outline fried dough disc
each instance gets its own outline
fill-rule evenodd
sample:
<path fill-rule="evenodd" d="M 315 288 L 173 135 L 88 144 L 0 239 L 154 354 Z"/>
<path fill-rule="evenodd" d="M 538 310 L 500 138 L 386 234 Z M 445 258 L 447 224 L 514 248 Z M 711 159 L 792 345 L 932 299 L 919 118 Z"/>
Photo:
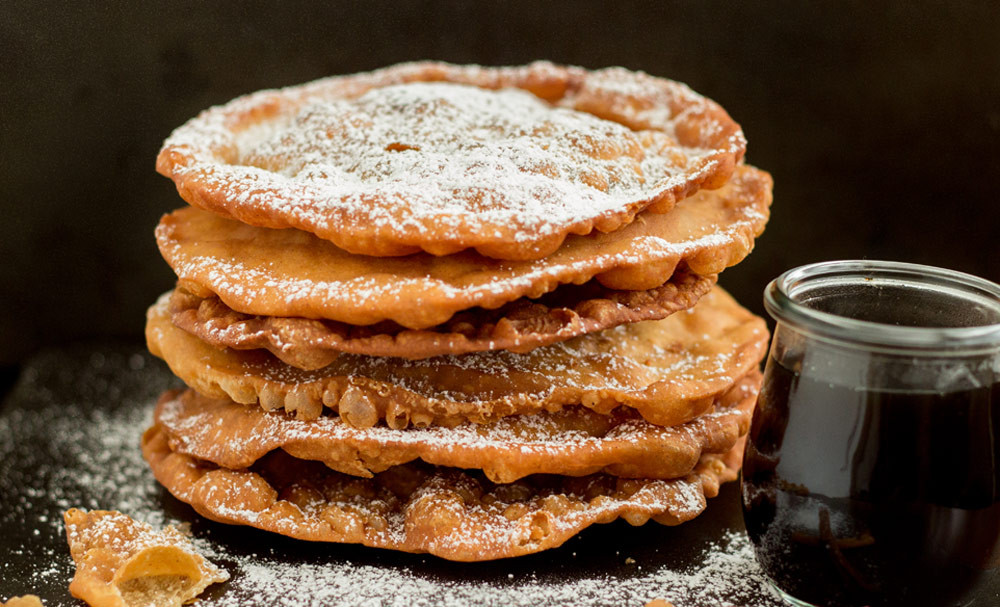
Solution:
<path fill-rule="evenodd" d="M 149 351 L 165 360 L 176 375 L 204 395 L 250 404 L 259 402 L 266 409 L 284 408 L 306 419 L 317 418 L 325 404 L 355 427 L 370 427 L 383 418 L 393 428 L 434 424 L 452 426 L 465 421 L 486 422 L 510 415 L 560 410 L 563 406 L 581 404 L 603 415 L 622 405 L 635 409 L 650 423 L 667 426 L 684 422 L 707 410 L 716 396 L 757 366 L 765 352 L 768 336 L 764 320 L 748 312 L 718 287 L 703 297 L 695 307 L 660 320 L 621 326 L 519 354 L 502 351 L 440 357 L 411 361 L 405 359 L 343 355 L 323 369 L 307 371 L 285 365 L 265 351 L 218 350 L 171 324 L 165 295 L 148 312 L 146 334 Z"/>
<path fill-rule="evenodd" d="M 165 393 L 156 408 L 155 421 L 168 434 L 171 450 L 231 469 L 247 468 L 271 451 L 281 448 L 296 458 L 321 461 L 337 472 L 364 477 L 418 459 L 433 465 L 481 470 L 492 482 L 509 483 L 534 473 L 580 476 L 599 473 L 631 478 L 678 478 L 690 473 L 703 453 L 725 453 L 748 429 L 760 382 L 760 372 L 754 371 L 716 399 L 713 409 L 690 421 L 675 427 L 656 426 L 644 421 L 632 410 L 617 409 L 608 417 L 581 407 L 567 408 L 559 412 L 507 417 L 489 424 L 466 423 L 450 429 L 438 426 L 397 430 L 381 426 L 358 430 L 344 423 L 340 416 L 330 415 L 303 422 L 281 412 L 266 412 L 224 399 L 209 399 L 193 391 Z"/>
<path fill-rule="evenodd" d="M 744 154 L 746 142 L 740 127 L 717 105 L 678 83 L 618 68 L 593 71 L 538 62 L 524 67 L 489 68 L 413 62 L 372 72 L 325 79 L 297 87 L 259 92 L 208 110 L 175 131 L 162 146 L 156 170 L 174 180 L 181 196 L 189 203 L 259 227 L 303 229 L 358 255 L 397 256 L 420 251 L 443 256 L 472 247 L 484 256 L 501 259 L 538 259 L 555 251 L 567 235 L 615 231 L 646 207 L 662 212 L 701 187 L 721 187 Z"/>
<path fill-rule="evenodd" d="M 653 289 L 666 283 L 679 265 L 696 274 L 713 275 L 742 260 L 752 249 L 755 236 L 763 232 L 771 199 L 771 178 L 766 173 L 743 165 L 723 188 L 694 195 L 666 214 L 645 214 L 618 232 L 570 237 L 558 251 L 539 261 L 501 262 L 468 252 L 442 257 L 420 254 L 402 258 L 381 258 L 353 255 L 300 230 L 275 230 L 253 227 L 193 208 L 184 208 L 163 217 L 155 232 L 160 250 L 186 290 L 205 298 L 216 294 L 229 308 L 250 315 L 326 319 L 361 326 L 389 320 L 411 329 L 425 329 L 447 322 L 455 313 L 475 307 L 492 309 L 522 297 L 536 298 L 566 283 L 581 284 L 593 278 L 610 289 L 631 290 Z"/>
<path fill-rule="evenodd" d="M 714 285 L 716 278 L 680 273 L 662 286 L 648 291 L 614 291 L 591 281 L 583 285 L 565 285 L 537 300 L 522 298 L 494 310 L 478 309 L 459 313 L 443 325 L 426 330 L 405 329 L 393 323 L 362 327 L 337 322 L 300 318 L 282 318 L 241 314 L 229 308 L 216 297 L 202 299 L 179 288 L 170 295 L 170 311 L 173 324 L 218 348 L 266 349 L 287 364 L 310 371 L 327 366 L 342 353 L 415 359 L 500 349 L 523 353 L 536 348 L 625 323 L 661 319 L 677 311 L 689 308 Z"/>
<path fill-rule="evenodd" d="M 720 483 L 735 479 L 742 459 L 743 439 L 726 455 L 704 455 L 692 473 L 677 480 L 623 479 L 601 474 L 579 477 L 535 475 L 511 484 L 494 484 L 479 473 L 452 468 L 437 468 L 415 463 L 396 466 L 368 480 L 335 472 L 320 463 L 300 460 L 282 451 L 273 452 L 248 469 L 230 470 L 170 450 L 166 432 L 156 424 L 142 436 L 143 453 L 157 480 L 175 497 L 191 505 L 201 515 L 218 522 L 247 525 L 303 540 L 353 543 L 408 552 L 429 553 L 455 561 L 481 561 L 529 554 L 560 545 L 587 526 L 622 518 L 637 526 L 651 519 L 671 526 L 694 518 L 705 508 L 706 498 L 717 495 Z"/>

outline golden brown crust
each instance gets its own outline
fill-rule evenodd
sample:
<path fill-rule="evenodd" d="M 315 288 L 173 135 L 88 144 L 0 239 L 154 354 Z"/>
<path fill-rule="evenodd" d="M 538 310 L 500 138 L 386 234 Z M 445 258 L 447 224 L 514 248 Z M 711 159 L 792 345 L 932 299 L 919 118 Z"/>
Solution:
<path fill-rule="evenodd" d="M 331 414 L 304 422 L 281 412 L 267 412 L 221 399 L 209 399 L 189 390 L 183 393 L 169 392 L 160 399 L 154 420 L 168 434 L 171 450 L 231 469 L 247 468 L 273 450 L 282 449 L 298 459 L 321 461 L 337 472 L 366 477 L 418 459 L 439 466 L 481 470 L 494 483 L 508 483 L 533 474 L 555 474 L 578 476 L 600 473 L 629 478 L 675 479 L 689 474 L 703 453 L 726 453 L 747 430 L 762 376 L 756 370 L 717 398 L 711 410 L 675 428 L 656 426 L 642 420 L 634 411 L 620 409 L 605 417 L 581 407 L 568 408 L 560 412 L 508 417 L 489 424 L 468 423 L 452 428 L 437 427 L 396 430 L 382 426 L 357 430 Z"/>
<path fill-rule="evenodd" d="M 412 464 L 400 465 L 367 480 L 334 472 L 321 463 L 298 460 L 281 451 L 274 452 L 250 469 L 229 470 L 171 451 L 163 428 L 155 424 L 142 437 L 143 454 L 158 481 L 172 494 L 212 521 L 251 526 L 304 540 L 351 543 L 416 553 L 427 552 L 452 561 L 481 561 L 529 554 L 558 546 L 589 525 L 623 518 L 635 526 L 652 520 L 673 526 L 697 516 L 705 507 L 705 498 L 717 495 L 720 483 L 735 479 L 742 459 L 743 439 L 726 455 L 705 455 L 692 474 L 676 480 L 623 479 L 604 475 L 573 477 L 538 475 L 510 484 L 496 485 L 474 472 Z"/>
<path fill-rule="evenodd" d="M 442 258 L 420 253 L 404 258 L 377 258 L 350 254 L 303 231 L 255 228 L 189 207 L 164 216 L 156 230 L 159 249 L 186 289 L 202 297 L 217 296 L 230 308 L 244 314 L 333 320 L 353 325 L 369 325 L 389 320 L 411 329 L 425 329 L 445 323 L 456 313 L 476 307 L 493 309 L 523 297 L 536 298 L 565 284 L 582 284 L 593 278 L 611 290 L 651 290 L 668 282 L 677 268 L 708 277 L 742 260 L 753 247 L 754 238 L 764 230 L 771 200 L 771 179 L 767 173 L 743 165 L 722 189 L 697 193 L 666 214 L 647 214 L 614 233 L 570 237 L 558 251 L 540 261 L 498 262 L 467 251 Z"/>
<path fill-rule="evenodd" d="M 393 428 L 436 424 L 453 426 L 464 421 L 488 422 L 510 415 L 560 410 L 563 406 L 580 404 L 604 415 L 619 406 L 634 408 L 651 424 L 670 426 L 692 419 L 710 406 L 716 396 L 757 366 L 765 353 L 768 336 L 765 322 L 743 308 L 718 287 L 702 298 L 695 307 L 660 320 L 621 326 L 519 354 L 500 351 L 409 361 L 397 359 L 343 355 L 321 370 L 307 371 L 288 366 L 264 351 L 218 350 L 172 325 L 165 296 L 148 311 L 146 334 L 149 351 L 165 360 L 176 375 L 205 396 L 230 399 L 243 404 L 259 403 L 267 410 L 283 408 L 307 420 L 318 416 L 326 405 L 355 427 L 370 427 L 383 418 Z"/>
<path fill-rule="evenodd" d="M 67 538 L 71 554 L 77 568 L 69 589 L 73 596 L 83 600 L 93 607 L 179 606 L 194 599 L 209 585 L 226 581 L 230 576 L 198 555 L 184 534 L 171 526 L 157 533 L 147 524 L 136 521 L 121 512 L 111 511 L 85 511 L 73 508 L 64 513 Z"/>
<path fill-rule="evenodd" d="M 522 298 L 494 310 L 476 310 L 459 313 L 442 326 L 421 330 L 405 329 L 393 323 L 362 327 L 337 322 L 300 318 L 283 318 L 242 314 L 229 308 L 216 297 L 201 298 L 179 288 L 170 295 L 170 311 L 173 324 L 215 347 L 242 350 L 265 349 L 287 364 L 310 371 L 327 366 L 342 353 L 413 359 L 495 350 L 523 353 L 536 348 L 626 323 L 660 319 L 692 306 L 714 285 L 716 278 L 677 273 L 666 285 L 645 291 L 618 291 L 605 288 L 593 281 L 583 285 L 565 285 L 537 300 Z"/>
<path fill-rule="evenodd" d="M 427 62 L 398 65 L 372 72 L 329 78 L 296 87 L 255 93 L 208 110 L 172 133 L 157 158 L 157 171 L 174 180 L 181 197 L 190 203 L 255 226 L 307 230 L 353 253 L 381 256 L 403 255 L 422 250 L 439 256 L 473 247 L 485 256 L 500 259 L 538 259 L 556 251 L 567 234 L 616 231 L 646 207 L 662 212 L 701 187 L 720 187 L 729 177 L 746 150 L 743 132 L 721 107 L 676 82 L 618 68 L 593 71 L 541 62 L 521 67 L 487 68 Z M 455 178 L 434 179 L 443 156 L 449 164 L 468 159 Z M 514 195 L 520 178 L 526 181 L 522 198 Z M 531 102 L 517 98 L 517 89 L 532 93 Z M 490 91 L 483 100 L 469 101 L 464 97 Z M 481 93 L 453 94 L 458 87 Z M 486 161 L 475 160 L 484 146 Z M 492 102 L 488 95 L 505 96 Z"/>

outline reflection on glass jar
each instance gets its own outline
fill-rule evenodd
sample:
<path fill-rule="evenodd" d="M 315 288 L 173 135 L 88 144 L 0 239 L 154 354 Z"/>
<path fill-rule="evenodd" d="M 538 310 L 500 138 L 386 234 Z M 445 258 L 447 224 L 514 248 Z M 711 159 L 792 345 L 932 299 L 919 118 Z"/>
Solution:
<path fill-rule="evenodd" d="M 787 272 L 769 285 L 764 302 L 777 323 L 763 386 L 749 436 L 742 476 L 743 515 L 761 567 L 789 600 L 831 607 L 874 605 L 966 605 L 997 563 L 1000 531 L 1000 286 L 968 275 L 909 264 L 864 261 L 815 264 Z"/>

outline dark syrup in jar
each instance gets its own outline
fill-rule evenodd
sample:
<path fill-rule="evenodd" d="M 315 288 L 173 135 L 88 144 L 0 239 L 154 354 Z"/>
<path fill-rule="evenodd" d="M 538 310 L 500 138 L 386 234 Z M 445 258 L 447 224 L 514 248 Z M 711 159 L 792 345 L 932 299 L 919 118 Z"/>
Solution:
<path fill-rule="evenodd" d="M 822 606 L 965 606 L 997 565 L 1000 539 L 1000 384 L 944 393 L 869 390 L 833 384 L 801 375 L 771 360 L 751 430 L 742 474 L 744 518 L 762 568 L 778 587 L 794 597 Z"/>

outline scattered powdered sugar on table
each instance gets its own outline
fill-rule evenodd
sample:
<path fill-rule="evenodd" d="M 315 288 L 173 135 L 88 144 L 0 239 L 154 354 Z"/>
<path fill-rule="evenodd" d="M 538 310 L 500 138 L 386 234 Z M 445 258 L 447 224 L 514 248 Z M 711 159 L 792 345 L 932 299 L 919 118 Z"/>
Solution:
<path fill-rule="evenodd" d="M 0 549 L 12 548 L 7 556 L 0 551 L 0 596 L 19 594 L 59 585 L 65 589 L 73 571 L 63 528 L 62 512 L 71 507 L 91 509 L 121 509 L 157 527 L 167 523 L 161 510 L 153 507 L 157 490 L 150 484 L 148 471 L 142 468 L 138 437 L 151 418 L 150 397 L 175 382 L 154 365 L 147 354 L 115 352 L 77 353 L 78 363 L 68 368 L 66 354 L 44 354 L 28 364 L 4 409 L 0 409 L 0 535 Z M 69 385 L 74 396 L 66 398 Z M 18 587 L 3 586 L 18 581 Z"/>
<path fill-rule="evenodd" d="M 117 509 L 156 528 L 191 521 L 195 545 L 204 555 L 233 575 L 229 582 L 211 587 L 201 605 L 223 607 L 252 604 L 297 606 L 340 605 L 642 605 L 654 598 L 666 598 L 678 607 L 738 606 L 743 607 L 779 607 L 754 561 L 750 544 L 741 530 L 722 532 L 681 568 L 671 568 L 648 552 L 615 554 L 613 566 L 593 565 L 591 555 L 581 552 L 579 568 L 574 546 L 595 546 L 586 538 L 576 538 L 551 556 L 485 564 L 450 563 L 430 557 L 399 555 L 351 546 L 326 546 L 277 538 L 249 529 L 210 524 L 173 500 L 158 487 L 140 453 L 139 437 L 151 418 L 153 402 L 161 391 L 178 383 L 160 363 L 134 349 L 92 347 L 46 353 L 29 362 L 0 416 L 0 598 L 31 592 L 41 595 L 49 607 L 76 604 L 66 590 L 73 571 L 63 529 L 62 512 L 69 507 Z M 631 563 L 624 574 L 620 563 Z"/>
<path fill-rule="evenodd" d="M 509 584 L 497 585 L 460 581 L 440 582 L 407 571 L 341 562 L 321 565 L 294 563 L 251 557 L 237 561 L 242 574 L 238 580 L 241 589 L 263 605 L 309 606 L 349 604 L 360 606 L 430 606 L 455 607 L 467 605 L 541 606 L 546 605 L 643 605 L 654 598 L 665 598 L 678 607 L 738 606 L 743 607 L 776 607 L 782 604 L 772 592 L 755 562 L 749 541 L 744 533 L 729 531 L 718 541 L 706 545 L 700 565 L 679 571 L 655 565 L 641 574 L 626 579 L 610 575 L 601 575 L 564 582 L 539 579 L 533 575 L 511 577 Z M 219 607 L 234 607 L 245 604 L 245 596 L 232 594 L 202 603 Z M 643 570 L 642 562 L 636 564 L 637 569 Z"/>

